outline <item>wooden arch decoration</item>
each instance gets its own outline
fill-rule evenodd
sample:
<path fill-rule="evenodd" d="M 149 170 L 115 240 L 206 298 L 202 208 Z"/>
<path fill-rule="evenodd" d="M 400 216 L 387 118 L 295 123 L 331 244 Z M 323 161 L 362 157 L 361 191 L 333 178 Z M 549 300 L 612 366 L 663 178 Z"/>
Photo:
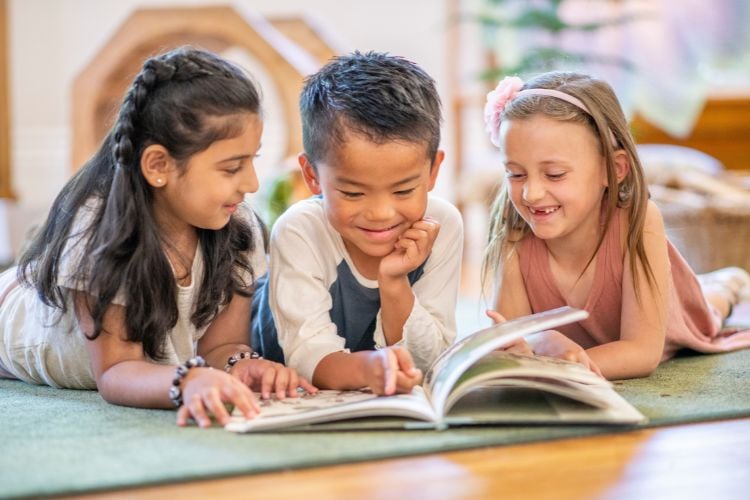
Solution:
<path fill-rule="evenodd" d="M 304 77 L 318 69 L 321 63 L 335 53 L 330 44 L 316 34 L 316 28 L 297 18 L 279 20 L 279 29 L 263 18 L 237 6 L 218 6 L 214 7 L 139 9 L 132 13 L 110 40 L 74 80 L 72 101 L 73 117 L 72 170 L 79 168 L 93 155 L 111 126 L 125 92 L 145 59 L 157 53 L 187 44 L 218 52 L 234 47 L 247 51 L 259 61 L 274 82 L 282 103 L 288 132 L 286 151 L 288 155 L 295 155 L 302 150 L 300 121 L 297 104 Z M 312 52 L 297 43 L 307 43 Z"/>

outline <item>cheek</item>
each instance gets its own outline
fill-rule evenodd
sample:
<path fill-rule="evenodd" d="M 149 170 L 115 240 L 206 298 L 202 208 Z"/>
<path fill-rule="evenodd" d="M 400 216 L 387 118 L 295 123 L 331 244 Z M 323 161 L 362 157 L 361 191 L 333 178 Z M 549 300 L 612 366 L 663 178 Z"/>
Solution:
<path fill-rule="evenodd" d="M 325 202 L 325 210 L 328 220 L 335 224 L 340 224 L 350 218 L 351 207 L 347 206 L 339 200 L 326 198 Z"/>
<path fill-rule="evenodd" d="M 506 180 L 507 184 L 506 190 L 509 198 L 515 203 L 516 200 L 521 198 L 523 193 L 523 189 L 522 184 L 518 183 L 512 183 Z"/>

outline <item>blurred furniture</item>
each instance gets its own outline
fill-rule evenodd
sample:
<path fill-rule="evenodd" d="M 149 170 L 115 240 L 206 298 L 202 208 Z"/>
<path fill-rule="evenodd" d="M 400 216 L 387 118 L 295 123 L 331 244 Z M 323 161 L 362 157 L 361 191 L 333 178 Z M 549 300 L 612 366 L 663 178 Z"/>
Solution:
<path fill-rule="evenodd" d="M 689 136 L 682 138 L 674 138 L 637 116 L 632 120 L 632 128 L 636 141 L 640 143 L 653 143 L 672 144 L 690 147 L 704 152 L 716 158 L 729 170 L 744 170 L 750 168 L 750 89 L 747 95 L 715 96 L 708 99 L 700 116 Z"/>
<path fill-rule="evenodd" d="M 750 270 L 750 173 L 737 170 L 724 170 L 722 164 L 714 157 L 690 148 L 665 144 L 639 144 L 639 152 L 652 198 L 661 210 L 669 237 L 694 270 L 699 273 L 708 272 L 725 266 L 739 266 Z"/>

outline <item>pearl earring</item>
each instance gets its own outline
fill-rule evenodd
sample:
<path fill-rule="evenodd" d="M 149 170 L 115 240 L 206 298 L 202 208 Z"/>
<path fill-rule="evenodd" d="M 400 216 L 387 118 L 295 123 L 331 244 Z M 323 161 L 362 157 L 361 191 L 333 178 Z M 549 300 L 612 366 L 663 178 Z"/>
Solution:
<path fill-rule="evenodd" d="M 157 184 L 162 184 L 163 180 L 164 179 L 158 178 L 156 180 Z"/>

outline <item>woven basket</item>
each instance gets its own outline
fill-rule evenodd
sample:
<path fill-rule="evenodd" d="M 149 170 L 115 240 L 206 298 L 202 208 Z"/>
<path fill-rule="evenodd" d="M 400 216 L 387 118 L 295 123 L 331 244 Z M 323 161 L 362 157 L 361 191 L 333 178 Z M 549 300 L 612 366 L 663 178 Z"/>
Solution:
<path fill-rule="evenodd" d="M 654 199 L 662 212 L 668 237 L 697 273 L 703 273 L 729 266 L 739 266 L 750 270 L 750 204 L 731 204 L 707 198 L 704 206 L 683 204 L 678 202 Z"/>

